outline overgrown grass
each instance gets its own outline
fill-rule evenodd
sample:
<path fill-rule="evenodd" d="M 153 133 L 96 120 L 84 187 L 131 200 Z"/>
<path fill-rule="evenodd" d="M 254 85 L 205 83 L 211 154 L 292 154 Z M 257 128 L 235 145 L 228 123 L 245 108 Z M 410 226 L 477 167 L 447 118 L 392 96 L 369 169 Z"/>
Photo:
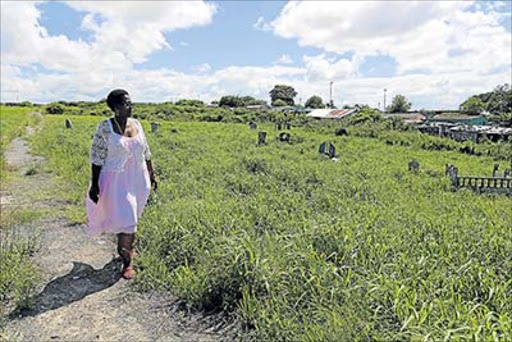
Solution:
<path fill-rule="evenodd" d="M 256 146 L 257 132 L 249 130 L 246 125 L 190 122 L 164 122 L 159 133 L 150 134 L 148 124 L 144 123 L 160 183 L 159 191 L 152 194 L 138 229 L 137 247 L 140 251 L 138 284 L 142 289 L 157 288 L 170 290 L 198 309 L 223 311 L 244 323 L 243 336 L 254 340 L 295 341 L 507 341 L 512 339 L 512 228 L 512 202 L 510 197 L 474 193 L 464 189 L 454 192 L 444 174 L 444 164 L 457 164 L 460 175 L 486 176 L 492 171 L 493 159 L 486 156 L 471 156 L 452 151 L 428 151 L 416 146 L 396 146 L 374 139 L 359 137 L 334 137 L 331 130 L 323 131 L 308 127 L 292 129 L 294 144 L 280 143 L 275 139 L 278 133 L 269 124 L 262 127 L 269 132 L 268 145 Z M 50 164 L 66 186 L 65 199 L 76 208 L 82 208 L 90 175 L 88 160 L 91 138 L 99 118 L 73 117 L 73 130 L 64 129 L 64 117 L 46 117 L 45 128 L 32 147 L 49 158 Z M 327 139 L 336 143 L 339 161 L 335 163 L 318 155 L 318 145 Z M 420 161 L 420 173 L 407 173 L 407 164 L 412 159 Z"/>
<path fill-rule="evenodd" d="M 30 305 L 33 292 L 39 278 L 30 258 L 38 247 L 38 241 L 32 233 L 28 236 L 21 236 L 18 232 L 18 226 L 27 226 L 42 216 L 42 212 L 29 209 L 14 209 L 10 207 L 2 206 L 0 216 L 0 301 L 1 305 L 0 314 L 0 328 L 5 314 L 4 309 L 11 306 L 26 307 Z M 40 122 L 40 117 L 29 115 L 35 108 L 27 107 L 22 108 L 0 106 L 0 190 L 5 191 L 7 182 L 16 181 L 11 171 L 5 162 L 4 151 L 8 144 L 15 138 L 23 135 L 27 126 Z"/>

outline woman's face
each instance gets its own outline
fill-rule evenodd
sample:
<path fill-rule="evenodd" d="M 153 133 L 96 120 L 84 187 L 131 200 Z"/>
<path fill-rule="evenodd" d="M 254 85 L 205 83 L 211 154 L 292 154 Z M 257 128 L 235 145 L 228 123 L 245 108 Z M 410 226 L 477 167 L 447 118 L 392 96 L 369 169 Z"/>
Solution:
<path fill-rule="evenodd" d="M 129 95 L 125 95 L 124 94 L 122 104 L 118 105 L 116 113 L 119 116 L 126 117 L 130 117 L 132 113 L 132 103 Z"/>

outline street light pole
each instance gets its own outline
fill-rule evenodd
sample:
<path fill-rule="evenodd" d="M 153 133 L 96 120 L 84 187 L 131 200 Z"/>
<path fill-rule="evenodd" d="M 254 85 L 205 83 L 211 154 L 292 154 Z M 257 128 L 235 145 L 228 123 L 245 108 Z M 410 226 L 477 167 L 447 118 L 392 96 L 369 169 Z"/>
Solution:
<path fill-rule="evenodd" d="M 386 94 L 387 90 L 388 89 L 384 88 L 384 97 L 383 106 L 384 104 L 383 109 L 384 113 L 386 110 Z"/>
<path fill-rule="evenodd" d="M 331 109 L 333 105 L 332 98 L 332 89 L 333 81 L 330 81 L 330 97 L 329 106 Z"/>

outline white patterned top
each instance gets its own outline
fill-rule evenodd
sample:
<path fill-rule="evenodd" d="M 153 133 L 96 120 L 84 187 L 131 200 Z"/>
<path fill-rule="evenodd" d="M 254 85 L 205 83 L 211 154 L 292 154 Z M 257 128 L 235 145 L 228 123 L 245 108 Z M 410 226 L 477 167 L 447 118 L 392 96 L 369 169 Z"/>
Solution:
<path fill-rule="evenodd" d="M 118 134 L 114 133 L 111 127 L 110 119 L 107 119 L 100 122 L 97 126 L 96 131 L 93 137 L 90 155 L 90 163 L 100 166 L 104 165 L 109 154 L 109 146 L 113 148 L 113 144 L 108 144 L 112 134 L 119 136 Z M 136 125 L 139 132 L 136 136 L 140 136 L 143 146 L 143 155 L 145 160 L 151 160 L 151 154 L 142 126 L 138 120 L 131 118 L 127 120 L 133 121 Z M 120 157 L 118 153 L 114 153 Z M 115 157 L 113 154 L 111 157 Z"/>

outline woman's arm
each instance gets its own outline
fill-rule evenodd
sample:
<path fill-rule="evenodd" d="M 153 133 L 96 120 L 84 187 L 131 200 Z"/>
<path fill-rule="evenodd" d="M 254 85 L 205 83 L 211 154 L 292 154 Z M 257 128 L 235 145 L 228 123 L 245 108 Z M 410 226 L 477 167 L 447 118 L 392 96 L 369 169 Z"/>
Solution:
<path fill-rule="evenodd" d="M 154 190 L 156 190 L 158 186 L 155 173 L 153 168 L 152 165 L 151 160 L 146 160 L 146 165 L 149 173 L 151 184 L 152 185 Z"/>
<path fill-rule="evenodd" d="M 99 195 L 99 176 L 102 168 L 103 167 L 95 164 L 91 164 L 92 166 L 92 176 L 91 187 L 89 191 L 89 196 L 91 200 L 95 203 L 99 202 L 98 201 Z"/>
<path fill-rule="evenodd" d="M 105 124 L 109 124 L 105 121 L 98 123 L 96 131 L 93 137 L 91 149 L 90 154 L 90 162 L 92 166 L 92 176 L 91 187 L 89 191 L 89 196 L 92 201 L 96 203 L 98 202 L 99 190 L 99 178 L 102 166 L 105 162 L 108 152 L 107 135 L 105 131 Z"/>

